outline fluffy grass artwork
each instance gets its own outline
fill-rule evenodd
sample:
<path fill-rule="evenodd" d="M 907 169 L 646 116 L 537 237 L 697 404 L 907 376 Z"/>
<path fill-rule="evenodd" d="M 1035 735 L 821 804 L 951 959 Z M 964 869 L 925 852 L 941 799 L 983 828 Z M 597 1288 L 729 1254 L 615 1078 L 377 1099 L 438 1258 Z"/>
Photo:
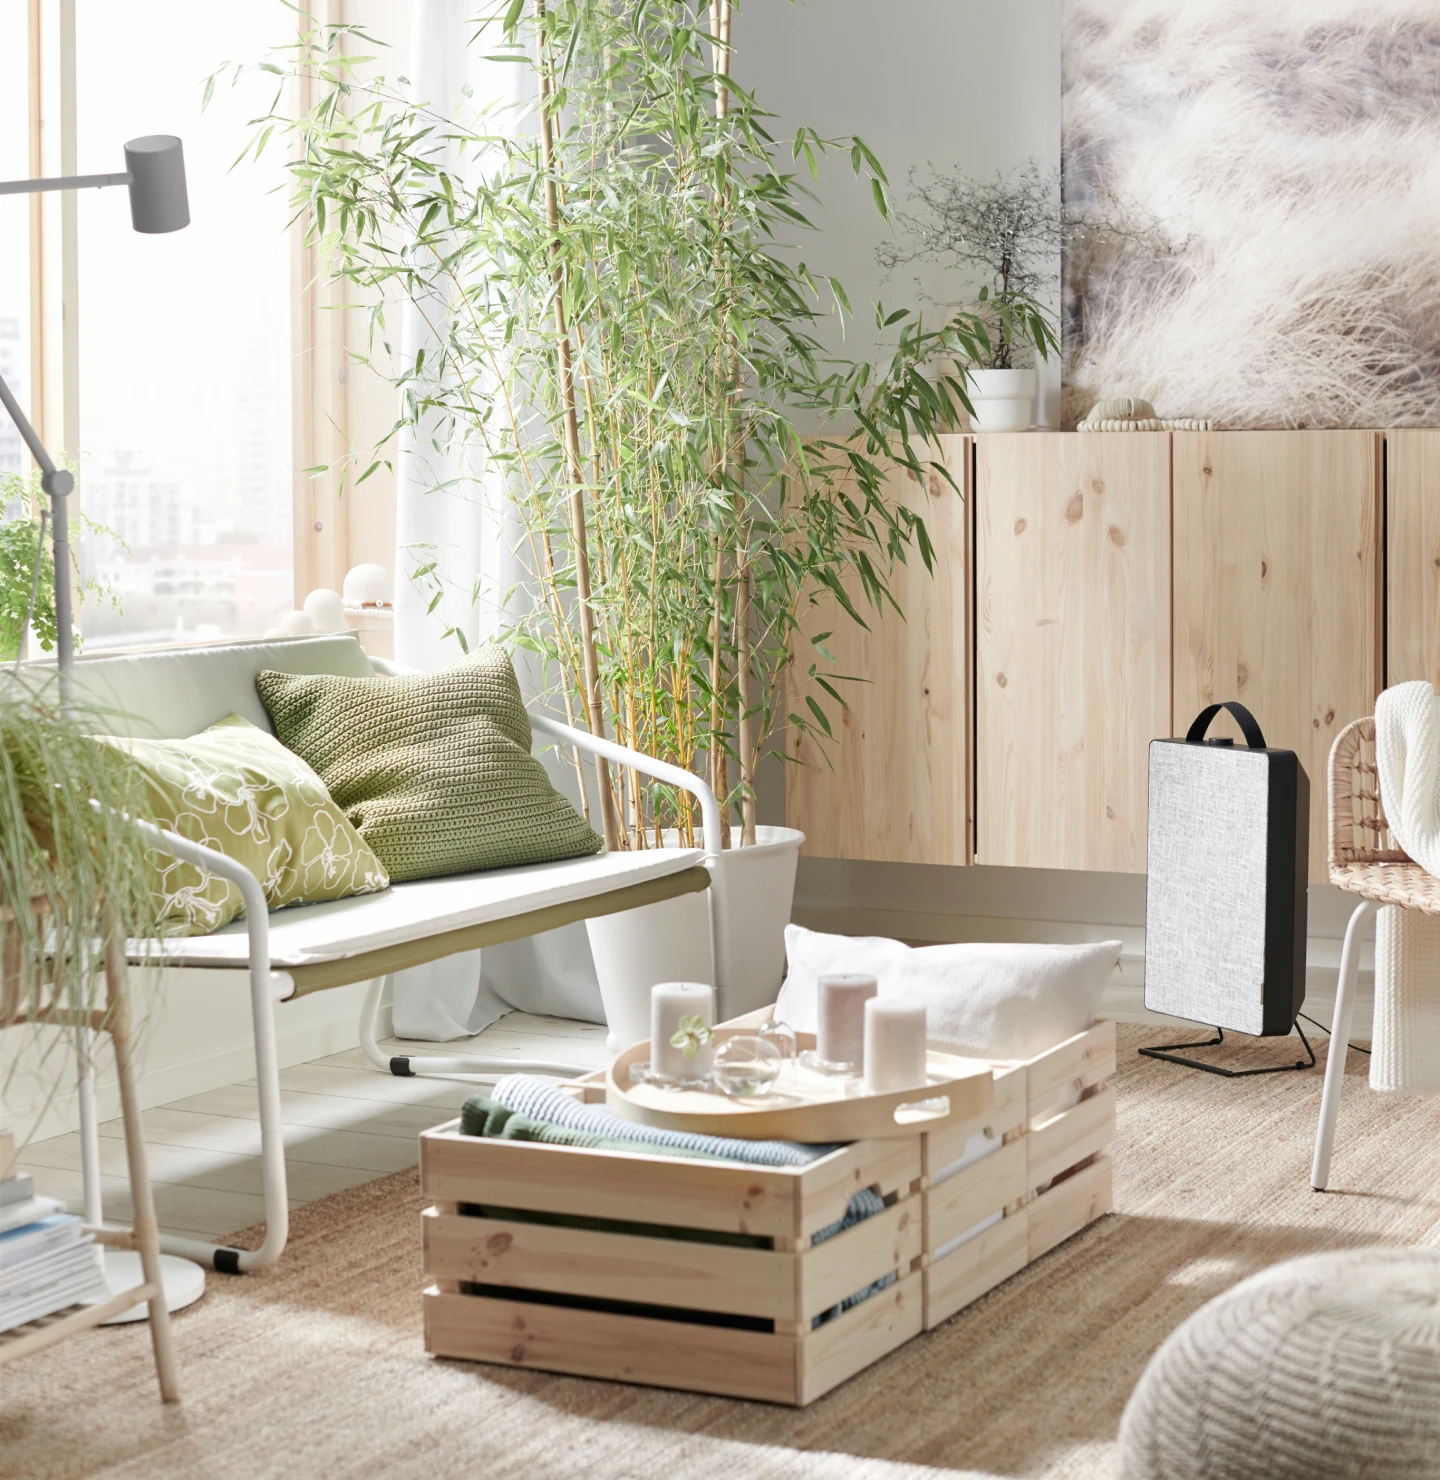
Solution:
<path fill-rule="evenodd" d="M 1066 248 L 1063 291 L 1064 425 L 1072 428 L 1099 397 L 1143 395 L 1162 417 L 1207 417 L 1234 427 L 1440 425 L 1440 3 L 1425 0 L 1065 0 L 1063 75 L 1063 189 L 1067 215 L 1111 219 L 1128 214 L 1145 228 L 1129 235 L 1080 232 Z"/>

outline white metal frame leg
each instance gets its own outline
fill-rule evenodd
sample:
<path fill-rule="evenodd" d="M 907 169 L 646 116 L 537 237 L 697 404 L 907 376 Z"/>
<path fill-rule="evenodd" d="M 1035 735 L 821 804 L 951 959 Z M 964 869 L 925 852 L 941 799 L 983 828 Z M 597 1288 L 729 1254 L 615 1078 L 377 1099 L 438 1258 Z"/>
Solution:
<path fill-rule="evenodd" d="M 83 1194 L 83 1219 L 88 1226 L 97 1227 L 103 1223 L 103 1202 L 93 1056 L 93 1035 L 89 1029 L 76 1027 L 77 1087 Z"/>
<path fill-rule="evenodd" d="M 360 1047 L 373 1065 L 397 1077 L 432 1076 L 468 1076 L 492 1078 L 512 1073 L 539 1073 L 567 1078 L 588 1075 L 595 1066 L 547 1061 L 491 1058 L 456 1055 L 389 1055 L 377 1043 L 377 1028 L 384 986 L 392 978 L 380 977 L 370 983 L 362 1008 L 359 1030 Z"/>
<path fill-rule="evenodd" d="M 1345 936 L 1323 1088 L 1321 1112 L 1312 1168 L 1312 1187 L 1318 1191 L 1326 1190 L 1342 1091 L 1358 976 L 1361 941 L 1365 928 L 1381 906 L 1375 900 L 1362 900 L 1351 916 Z"/>
<path fill-rule="evenodd" d="M 270 969 L 267 904 L 259 881 L 241 863 L 138 820 L 135 824 L 156 848 L 230 879 L 240 888 L 244 900 L 248 942 L 248 964 L 259 1115 L 266 1233 L 259 1249 L 243 1250 L 164 1233 L 160 1237 L 161 1251 L 194 1260 L 219 1272 L 236 1274 L 267 1268 L 277 1261 L 288 1238 L 288 1197 L 274 1012 L 281 990 Z"/>

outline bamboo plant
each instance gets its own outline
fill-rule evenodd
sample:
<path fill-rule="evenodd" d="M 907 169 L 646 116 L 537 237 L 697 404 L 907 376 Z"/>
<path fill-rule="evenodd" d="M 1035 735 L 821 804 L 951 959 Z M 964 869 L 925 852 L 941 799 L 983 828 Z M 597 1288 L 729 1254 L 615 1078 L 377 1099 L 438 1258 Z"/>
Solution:
<path fill-rule="evenodd" d="M 778 142 L 758 101 L 732 77 L 738 17 L 733 0 L 508 0 L 477 20 L 472 47 L 522 69 L 533 101 L 521 115 L 468 100 L 454 116 L 384 74 L 382 44 L 352 25 L 309 25 L 265 66 L 283 81 L 247 148 L 288 140 L 296 209 L 330 274 L 371 317 L 370 364 L 392 366 L 401 409 L 387 439 L 354 468 L 359 482 L 390 460 L 389 439 L 405 431 L 456 466 L 485 466 L 518 510 L 526 591 L 509 594 L 509 639 L 543 656 L 572 720 L 708 777 L 747 843 L 755 839 L 755 770 L 783 724 L 829 738 L 842 680 L 805 615 L 826 591 L 856 623 L 894 603 L 888 579 L 896 562 L 934 558 L 922 519 L 885 494 L 894 465 L 950 478 L 929 443 L 966 400 L 963 382 L 922 373 L 937 352 L 976 362 L 988 341 L 976 315 L 928 327 L 916 312 L 874 310 L 890 348 L 876 363 L 847 361 L 826 350 L 850 312 L 842 284 L 812 268 L 797 249 L 826 157 L 842 158 L 882 215 L 889 211 L 885 173 L 863 139 L 826 139 L 805 126 Z M 687 795 L 599 768 L 599 815 L 608 846 L 659 846 L 672 826 L 688 844 L 697 823 Z M 403 574 L 431 590 L 433 611 L 447 583 L 478 591 L 473 572 L 448 570 L 436 551 Z M 785 669 L 794 660 L 814 682 L 803 712 L 784 712 Z M 400 304 L 421 317 L 428 342 L 401 355 L 394 334 Z M 436 497 L 467 491 L 437 480 Z"/>

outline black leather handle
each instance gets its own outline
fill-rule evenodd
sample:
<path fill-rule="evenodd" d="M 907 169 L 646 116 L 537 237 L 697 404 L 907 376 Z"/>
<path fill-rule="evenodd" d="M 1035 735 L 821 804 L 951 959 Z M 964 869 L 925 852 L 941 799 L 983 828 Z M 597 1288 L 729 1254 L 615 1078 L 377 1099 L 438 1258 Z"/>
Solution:
<path fill-rule="evenodd" d="M 1187 743 L 1201 743 L 1210 724 L 1222 709 L 1229 712 L 1236 720 L 1249 747 L 1253 749 L 1266 749 L 1266 743 L 1259 725 L 1248 709 L 1238 702 L 1229 701 L 1208 705 L 1194 720 L 1185 738 Z"/>

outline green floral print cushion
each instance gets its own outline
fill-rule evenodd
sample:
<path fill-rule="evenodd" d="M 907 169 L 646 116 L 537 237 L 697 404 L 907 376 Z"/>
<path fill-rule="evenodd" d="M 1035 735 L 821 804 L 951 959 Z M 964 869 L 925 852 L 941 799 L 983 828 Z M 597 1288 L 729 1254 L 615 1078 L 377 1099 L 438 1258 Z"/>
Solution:
<path fill-rule="evenodd" d="M 271 909 L 384 890 L 391 881 L 382 863 L 345 818 L 314 771 L 274 737 L 236 714 L 198 734 L 182 739 L 98 737 L 106 744 L 128 753 L 141 768 L 149 790 L 152 817 L 161 826 L 245 865 L 259 880 Z M 158 853 L 154 853 L 167 935 L 207 934 L 245 912 L 238 886 L 202 868 Z"/>

